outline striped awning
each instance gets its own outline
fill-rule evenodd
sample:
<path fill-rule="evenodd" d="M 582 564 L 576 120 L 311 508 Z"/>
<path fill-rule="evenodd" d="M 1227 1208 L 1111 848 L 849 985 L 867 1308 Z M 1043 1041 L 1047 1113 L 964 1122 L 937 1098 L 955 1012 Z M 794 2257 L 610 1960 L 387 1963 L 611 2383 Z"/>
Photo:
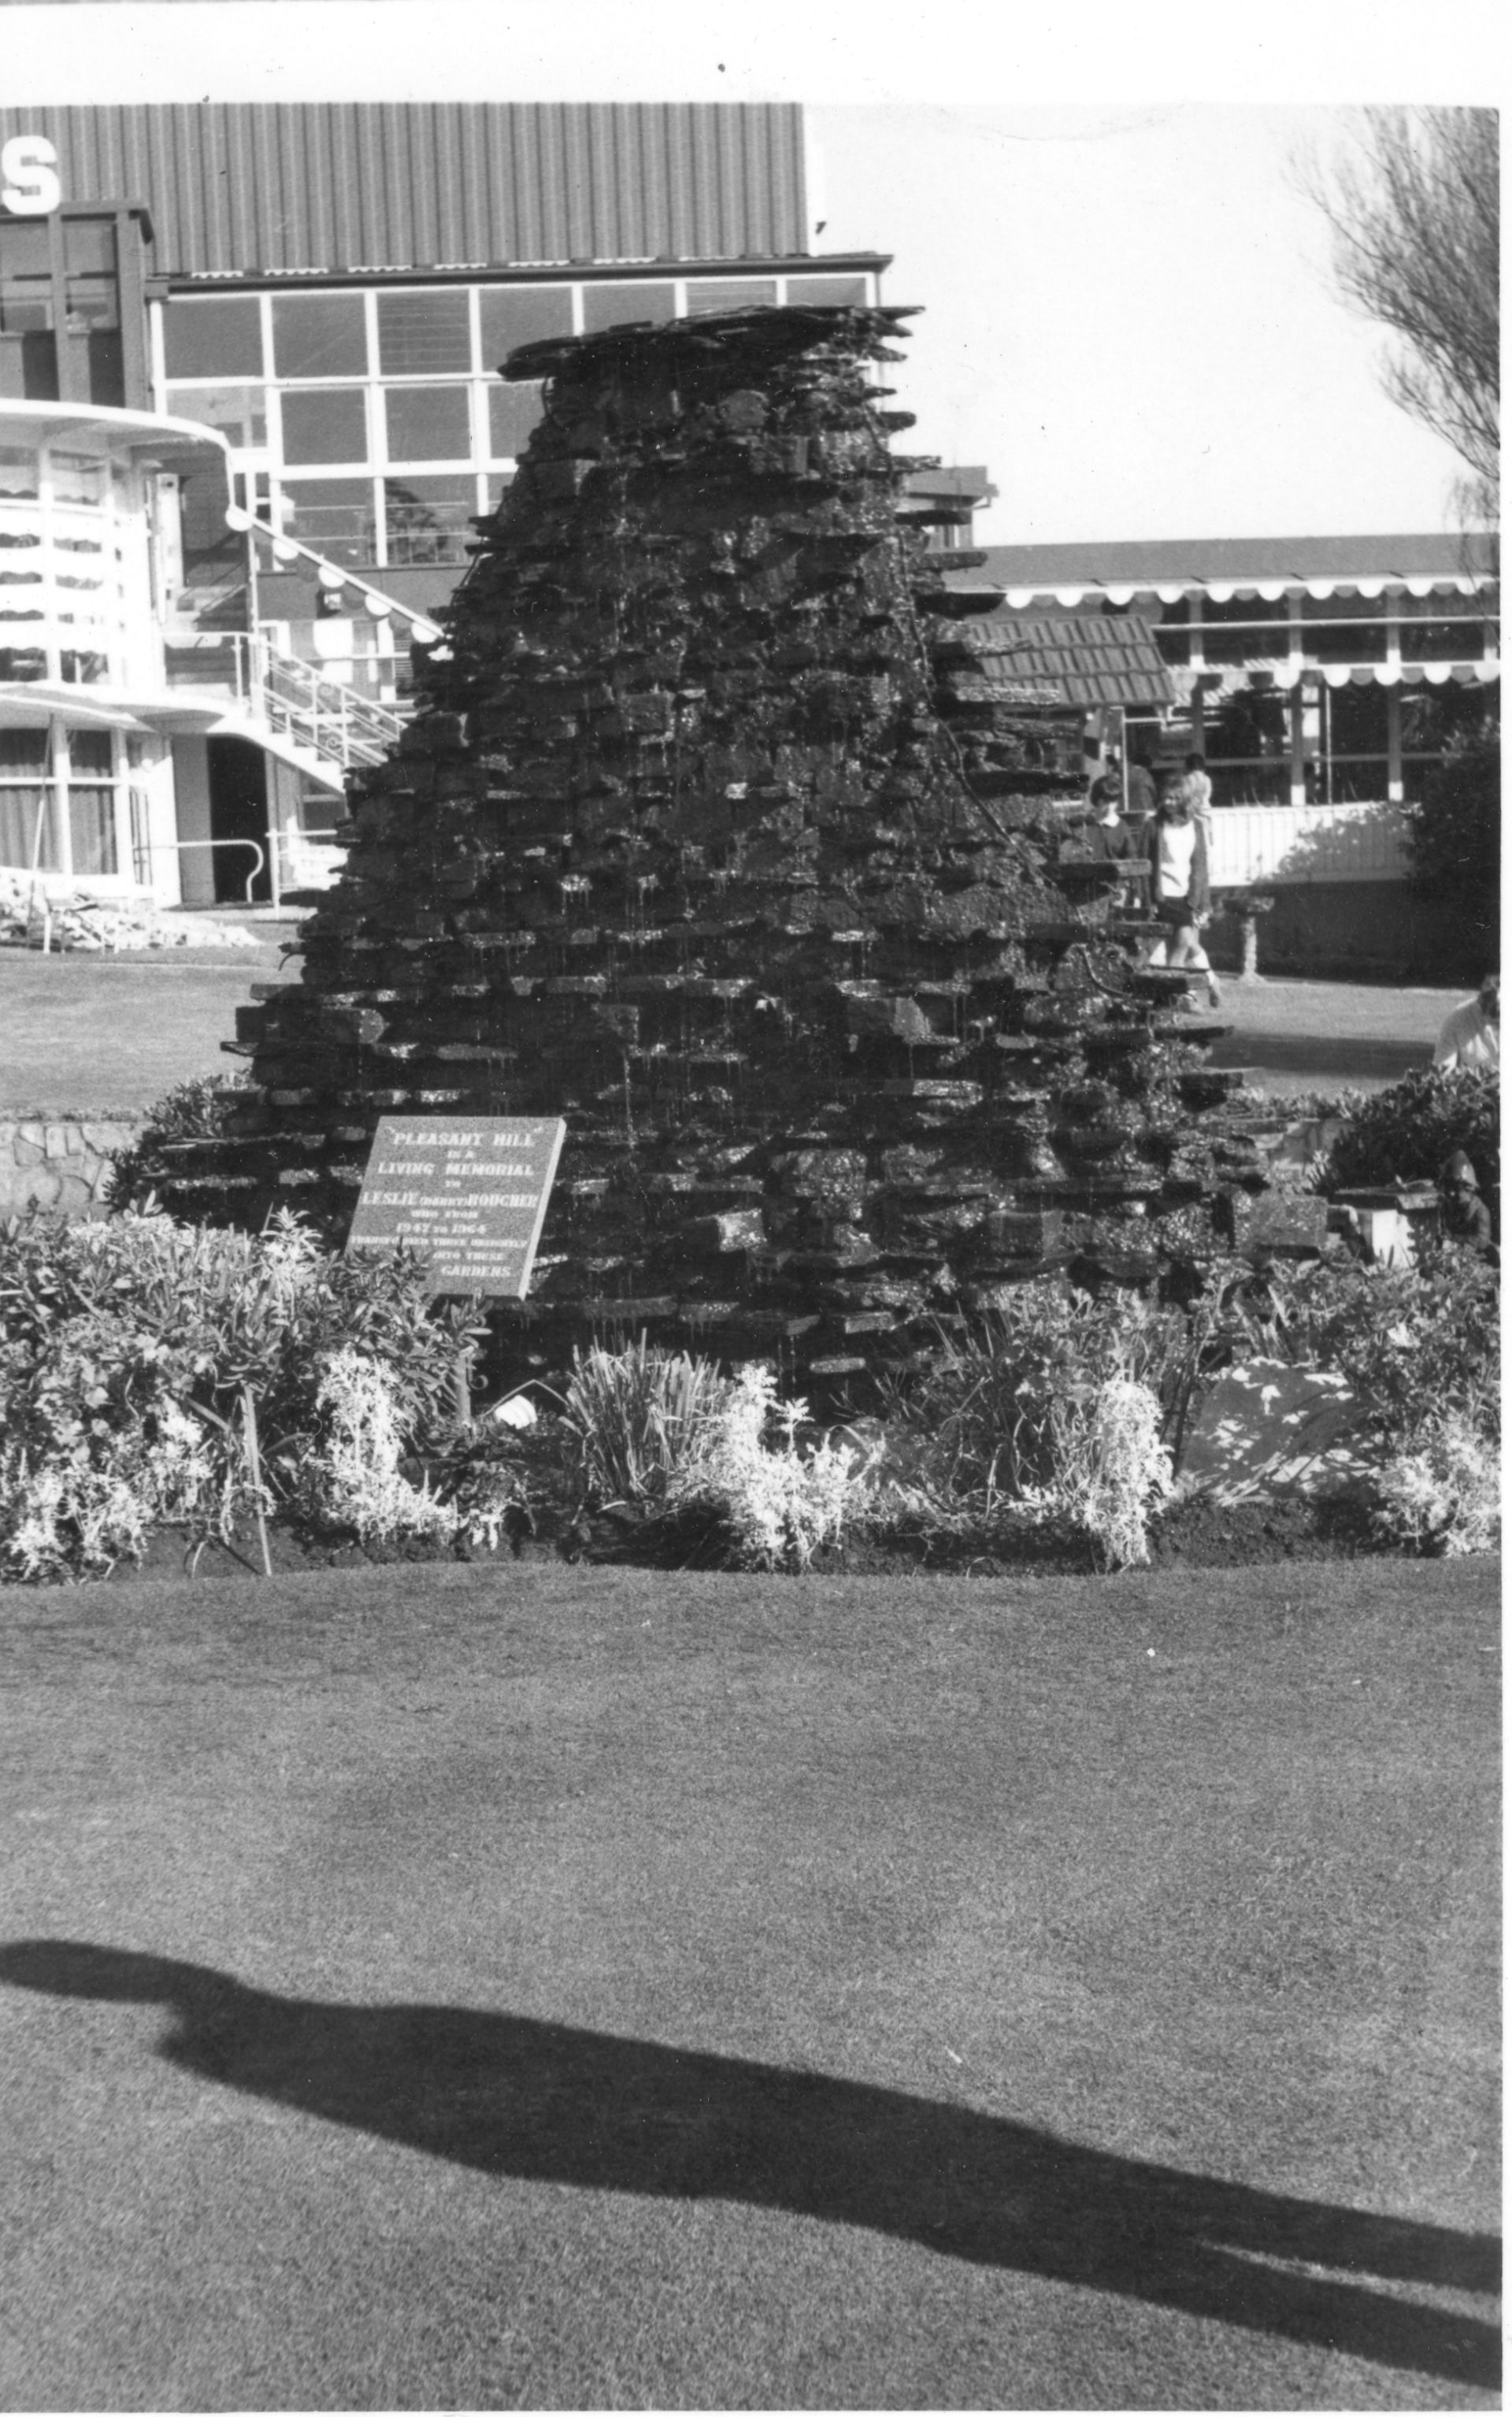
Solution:
<path fill-rule="evenodd" d="M 1293 661 L 1285 658 L 1256 661 L 1212 669 L 1174 666 L 1171 675 L 1180 698 L 1186 702 L 1199 687 L 1208 696 L 1223 696 L 1247 690 L 1290 690 L 1303 680 L 1323 682 L 1335 691 L 1349 686 L 1431 686 L 1484 684 L 1500 680 L 1500 658 L 1485 657 L 1457 662 L 1406 663 L 1396 661 L 1361 664 Z"/>

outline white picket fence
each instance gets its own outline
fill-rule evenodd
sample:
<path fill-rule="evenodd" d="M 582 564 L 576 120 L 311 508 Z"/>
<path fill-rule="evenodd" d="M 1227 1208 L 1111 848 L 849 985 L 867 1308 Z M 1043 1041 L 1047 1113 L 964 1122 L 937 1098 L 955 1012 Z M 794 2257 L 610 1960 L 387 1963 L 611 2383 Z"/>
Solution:
<path fill-rule="evenodd" d="M 1216 808 L 1213 813 L 1209 882 L 1216 889 L 1250 887 L 1256 884 L 1303 885 L 1311 883 L 1401 881 L 1409 876 L 1404 844 L 1407 827 L 1402 806 L 1383 800 L 1323 805 Z"/>

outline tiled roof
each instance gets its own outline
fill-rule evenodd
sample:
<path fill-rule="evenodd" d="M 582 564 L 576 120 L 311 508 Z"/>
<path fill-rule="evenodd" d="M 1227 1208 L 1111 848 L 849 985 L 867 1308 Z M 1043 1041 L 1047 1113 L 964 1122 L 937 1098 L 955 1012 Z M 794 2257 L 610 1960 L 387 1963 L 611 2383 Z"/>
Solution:
<path fill-rule="evenodd" d="M 1455 578 L 1470 571 L 1485 578 L 1496 570 L 1494 545 L 1489 539 L 1432 532 L 1401 535 L 1193 540 L 988 547 L 971 584 L 995 583 L 1000 588 L 1053 593 L 1058 587 L 1081 585 L 1145 587 L 1183 584 L 1200 586 L 1260 581 L 1333 581 L 1342 584 L 1360 579 Z"/>
<path fill-rule="evenodd" d="M 1070 707 L 1172 705 L 1177 693 L 1149 625 L 1134 616 L 1033 620 L 1011 615 L 994 614 L 950 624 L 938 641 L 946 692 L 963 702 L 1042 704 L 1053 701 Z"/>

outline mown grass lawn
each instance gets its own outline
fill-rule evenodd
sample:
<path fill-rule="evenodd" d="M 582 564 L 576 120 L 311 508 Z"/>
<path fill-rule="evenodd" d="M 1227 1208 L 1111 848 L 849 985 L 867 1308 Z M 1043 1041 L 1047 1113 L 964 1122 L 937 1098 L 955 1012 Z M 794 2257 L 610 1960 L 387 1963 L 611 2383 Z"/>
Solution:
<path fill-rule="evenodd" d="M 229 1074 L 241 1062 L 222 1053 L 221 1042 L 234 1038 L 235 1008 L 249 1001 L 251 982 L 287 979 L 290 971 L 270 945 L 205 962 L 200 951 L 138 958 L 0 950 L 0 1117 L 30 1113 L 131 1117 L 140 1114 L 178 1085 L 202 1076 Z"/>
<path fill-rule="evenodd" d="M 246 1583 L 7 1591 L 0 1890 L 0 2252 L 8 2278 L 0 2401 L 36 2408 L 740 2407 L 1468 2408 L 1494 2405 L 1497 1567 L 1491 1563 L 1367 1563 L 1091 1581 L 781 1580 L 575 1570 L 386 1569 Z"/>

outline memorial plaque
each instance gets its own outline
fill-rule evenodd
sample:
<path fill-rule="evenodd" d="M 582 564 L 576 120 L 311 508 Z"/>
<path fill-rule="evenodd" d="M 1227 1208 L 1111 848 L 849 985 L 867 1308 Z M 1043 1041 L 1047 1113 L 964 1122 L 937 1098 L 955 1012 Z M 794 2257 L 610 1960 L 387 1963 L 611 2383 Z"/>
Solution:
<path fill-rule="evenodd" d="M 347 1245 L 385 1249 L 406 1245 L 427 1257 L 432 1291 L 524 1299 L 566 1131 L 563 1119 L 464 1116 L 416 1117 L 383 1116 L 379 1120 Z"/>

